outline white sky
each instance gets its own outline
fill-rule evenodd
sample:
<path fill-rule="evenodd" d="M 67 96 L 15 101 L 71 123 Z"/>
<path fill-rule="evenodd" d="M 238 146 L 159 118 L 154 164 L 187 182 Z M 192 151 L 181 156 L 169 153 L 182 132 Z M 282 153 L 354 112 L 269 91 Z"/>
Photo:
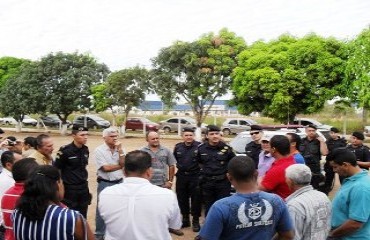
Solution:
<path fill-rule="evenodd" d="M 176 40 L 192 41 L 198 38 L 203 34 L 211 31 L 216 32 L 224 27 L 244 38 L 248 44 L 260 39 L 270 40 L 288 32 L 297 36 L 302 36 L 310 32 L 315 32 L 323 36 L 334 36 L 340 39 L 347 39 L 352 38 L 370 24 L 370 0 L 364 0 L 104 0 L 0 0 L 0 56 L 11 56 L 35 60 L 51 52 L 61 51 L 68 52 L 78 51 L 90 53 L 100 61 L 106 63 L 112 71 L 139 65 L 150 67 L 150 59 L 156 56 L 160 48 L 169 46 Z"/>

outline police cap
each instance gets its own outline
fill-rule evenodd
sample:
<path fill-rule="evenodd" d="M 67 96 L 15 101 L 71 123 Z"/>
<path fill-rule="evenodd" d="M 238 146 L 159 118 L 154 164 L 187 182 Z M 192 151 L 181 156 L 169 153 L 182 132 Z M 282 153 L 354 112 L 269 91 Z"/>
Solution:
<path fill-rule="evenodd" d="M 208 125 L 207 128 L 207 133 L 212 132 L 220 132 L 221 131 L 220 128 L 215 125 Z"/>
<path fill-rule="evenodd" d="M 263 130 L 261 126 L 257 125 L 251 125 L 251 129 L 249 130 L 254 131 L 262 131 Z"/>
<path fill-rule="evenodd" d="M 313 124 L 310 124 L 305 127 L 307 128 L 312 128 L 316 130 L 317 130 L 317 126 Z"/>
<path fill-rule="evenodd" d="M 73 126 L 72 129 L 72 131 L 78 132 L 83 131 L 88 131 L 88 128 L 87 127 L 79 126 Z"/>
<path fill-rule="evenodd" d="M 335 127 L 331 127 L 333 128 L 330 128 L 330 131 L 335 133 L 339 133 L 339 129 Z"/>
<path fill-rule="evenodd" d="M 194 129 L 189 127 L 184 127 L 186 128 L 183 128 L 182 132 L 190 132 L 194 133 Z"/>
<path fill-rule="evenodd" d="M 365 138 L 363 133 L 356 131 L 352 133 L 352 136 L 355 137 L 360 140 L 364 140 Z"/>

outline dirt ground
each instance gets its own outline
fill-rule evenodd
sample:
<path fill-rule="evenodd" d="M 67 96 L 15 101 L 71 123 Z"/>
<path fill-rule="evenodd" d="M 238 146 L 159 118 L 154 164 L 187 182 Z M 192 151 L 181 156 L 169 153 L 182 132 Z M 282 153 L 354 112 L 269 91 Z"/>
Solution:
<path fill-rule="evenodd" d="M 90 155 L 88 168 L 89 176 L 89 185 L 90 191 L 93 195 L 92 203 L 89 207 L 88 212 L 88 223 L 94 232 L 95 226 L 95 222 L 96 200 L 97 199 L 96 192 L 97 185 L 96 180 L 96 169 L 94 159 L 94 149 L 98 146 L 103 143 L 103 138 L 99 135 L 95 134 L 89 136 L 88 140 L 87 145 L 90 151 Z M 121 138 L 120 141 L 122 142 L 126 152 L 138 149 L 146 145 L 145 137 L 138 136 L 138 134 L 128 134 L 125 138 Z M 53 137 L 54 141 L 54 156 L 58 150 L 60 146 L 70 143 L 72 140 L 71 136 L 62 136 L 56 133 L 48 133 Z M 28 136 L 36 137 L 39 133 L 34 132 L 26 133 L 17 133 L 8 131 L 3 128 L 5 132 L 4 136 L 15 136 L 18 140 L 18 138 L 23 139 Z M 173 239 L 178 240 L 187 240 L 193 239 L 197 235 L 192 232 L 191 228 L 187 228 L 183 229 L 184 236 L 177 236 L 173 235 Z M 161 144 L 171 149 L 173 149 L 176 143 L 180 141 L 180 139 L 166 139 L 161 139 Z M 203 220 L 201 218 L 201 223 Z"/>
<path fill-rule="evenodd" d="M 92 203 L 89 207 L 88 214 L 88 223 L 94 232 L 95 226 L 96 197 L 96 190 L 97 186 L 96 181 L 96 169 L 94 159 L 94 149 L 98 146 L 103 143 L 102 137 L 96 133 L 92 133 L 88 139 L 87 145 L 90 150 L 90 155 L 88 168 L 89 176 L 89 185 L 90 191 L 93 195 L 93 199 Z M 146 145 L 145 139 L 142 135 L 138 134 L 127 134 L 126 137 L 121 137 L 120 140 L 122 142 L 126 152 L 138 149 Z M 48 133 L 53 137 L 54 141 L 54 153 L 55 155 L 60 146 L 70 143 L 72 140 L 71 136 L 62 136 L 57 133 Z M 173 149 L 177 142 L 182 141 L 177 136 L 171 135 L 171 139 L 163 137 L 161 139 L 161 144 L 171 149 Z M 193 239 L 197 235 L 189 228 L 182 229 L 185 235 L 181 236 L 177 236 L 173 235 L 173 240 L 188 240 Z M 36 137 L 39 133 L 34 132 L 20 133 L 10 132 L 3 128 L 5 132 L 4 136 L 14 136 L 18 138 L 23 139 L 28 136 L 32 136 Z M 337 190 L 339 186 L 337 177 L 336 182 L 334 189 L 330 194 L 331 199 Z M 201 217 L 201 223 L 205 220 Z"/>

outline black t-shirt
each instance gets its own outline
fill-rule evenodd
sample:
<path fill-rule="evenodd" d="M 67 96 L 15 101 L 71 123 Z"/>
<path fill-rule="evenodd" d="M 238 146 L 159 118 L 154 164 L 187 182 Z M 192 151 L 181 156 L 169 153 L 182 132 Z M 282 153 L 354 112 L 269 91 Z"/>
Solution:
<path fill-rule="evenodd" d="M 252 142 L 248 143 L 245 148 L 246 154 L 248 156 L 253 160 L 255 164 L 255 168 L 257 169 L 258 167 L 259 159 L 259 155 L 262 149 L 261 144 L 255 143 L 253 140 Z"/>

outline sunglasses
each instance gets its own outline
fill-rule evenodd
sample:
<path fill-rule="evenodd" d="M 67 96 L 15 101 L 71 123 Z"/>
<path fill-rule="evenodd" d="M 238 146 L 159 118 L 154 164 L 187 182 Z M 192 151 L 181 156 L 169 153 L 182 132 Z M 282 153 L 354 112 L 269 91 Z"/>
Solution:
<path fill-rule="evenodd" d="M 261 132 L 250 132 L 250 135 L 256 135 L 260 133 Z"/>

